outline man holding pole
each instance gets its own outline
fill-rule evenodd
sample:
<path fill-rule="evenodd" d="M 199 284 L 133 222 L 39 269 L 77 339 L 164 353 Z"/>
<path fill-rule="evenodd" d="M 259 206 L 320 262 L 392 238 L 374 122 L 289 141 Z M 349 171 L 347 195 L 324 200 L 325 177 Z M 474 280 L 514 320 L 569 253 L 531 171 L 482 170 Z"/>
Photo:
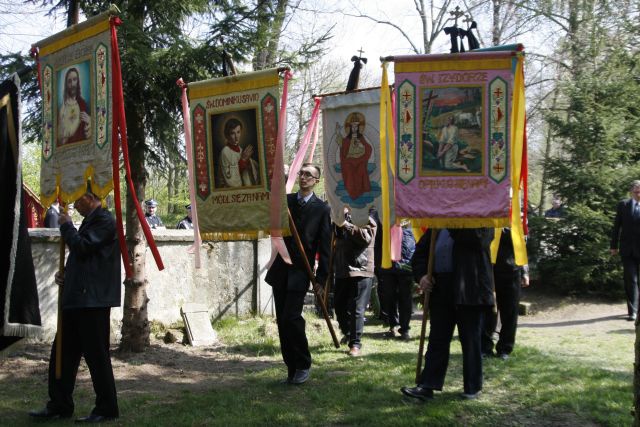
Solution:
<path fill-rule="evenodd" d="M 439 232 L 436 239 L 434 254 L 429 254 L 429 243 L 433 229 L 426 233 L 417 244 L 412 263 L 414 275 L 424 292 L 431 292 L 429 307 L 431 325 L 424 368 L 418 378 L 416 387 L 402 387 L 400 391 L 407 396 L 422 400 L 433 399 L 433 390 L 442 390 L 449 360 L 451 342 L 456 325 L 462 346 L 464 391 L 460 397 L 467 399 L 476 399 L 482 388 L 483 377 L 482 370 L 481 336 L 482 318 L 486 309 L 494 304 L 493 287 L 491 272 L 490 247 L 495 231 L 486 227 L 475 229 L 444 229 Z M 433 279 L 427 274 L 427 261 L 430 255 L 434 256 Z"/>
<path fill-rule="evenodd" d="M 314 265 L 315 255 L 319 252 L 319 258 L 314 287 L 318 289 L 328 276 L 328 263 L 331 233 L 330 226 L 330 209 L 327 203 L 316 197 L 313 190 L 320 177 L 320 167 L 310 163 L 304 163 L 298 174 L 299 189 L 298 193 L 288 194 L 287 199 L 288 206 L 293 223 L 291 225 L 293 236 L 285 237 L 285 243 L 293 264 L 288 264 L 278 255 L 267 273 L 265 281 L 272 286 L 282 355 L 288 371 L 285 383 L 298 385 L 307 381 L 310 374 L 311 359 L 305 329 L 305 321 L 301 314 L 306 293 L 309 287 L 310 277 L 305 264 Z M 294 240 L 298 235 L 305 254 L 302 254 Z"/>
<path fill-rule="evenodd" d="M 80 360 L 83 356 L 88 366 L 96 395 L 95 407 L 87 417 L 79 418 L 76 422 L 100 422 L 117 418 L 119 414 L 115 384 L 109 350 L 110 322 L 110 309 L 120 305 L 121 285 L 119 248 L 114 216 L 102 207 L 100 199 L 88 190 L 75 203 L 76 210 L 85 218 L 77 231 L 69 216 L 63 213 L 59 218 L 61 234 L 69 249 L 69 256 L 64 271 L 56 273 L 56 284 L 63 286 L 61 303 L 62 315 L 61 327 L 53 344 L 49 366 L 48 390 L 50 400 L 43 410 L 29 412 L 32 417 L 41 419 L 70 418 L 74 412 L 73 391 Z M 56 346 L 61 337 L 60 376 L 56 375 Z"/>

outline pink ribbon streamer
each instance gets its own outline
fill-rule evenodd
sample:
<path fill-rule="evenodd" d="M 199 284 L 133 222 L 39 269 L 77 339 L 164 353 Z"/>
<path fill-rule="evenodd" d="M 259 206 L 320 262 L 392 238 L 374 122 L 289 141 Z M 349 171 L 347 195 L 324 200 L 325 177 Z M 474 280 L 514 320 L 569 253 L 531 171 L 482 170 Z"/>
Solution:
<path fill-rule="evenodd" d="M 288 95 L 288 83 L 293 74 L 287 69 L 284 74 L 283 91 L 281 102 L 276 147 L 271 185 L 270 203 L 271 249 L 271 257 L 266 268 L 270 268 L 276 258 L 278 253 L 287 264 L 292 264 L 289 254 L 283 239 L 282 232 L 283 225 L 281 219 L 282 190 L 284 165 L 284 148 L 287 119 L 286 111 Z"/>
<path fill-rule="evenodd" d="M 289 193 L 291 192 L 295 183 L 298 173 L 302 166 L 309 144 L 314 127 L 318 120 L 321 98 L 314 98 L 315 104 L 308 127 L 302 140 L 299 148 L 289 170 L 289 173 L 286 185 L 286 192 Z M 315 143 L 314 148 L 315 150 Z"/>
<path fill-rule="evenodd" d="M 313 124 L 313 141 L 307 162 L 309 163 L 313 163 L 313 158 L 317 143 L 319 131 L 318 132 L 319 124 L 319 114 L 318 114 L 314 123 Z M 321 98 L 316 97 L 314 99 L 316 103 L 316 107 L 313 108 L 319 107 L 319 104 L 321 100 Z"/>
<path fill-rule="evenodd" d="M 400 261 L 401 259 L 402 233 L 403 235 L 402 228 L 399 224 L 392 225 L 390 234 L 391 240 L 391 248 L 390 255 L 392 261 Z"/>
<path fill-rule="evenodd" d="M 176 83 L 182 89 L 182 96 L 181 98 L 184 122 L 184 136 L 186 147 L 186 152 L 188 168 L 188 181 L 191 207 L 194 238 L 194 245 L 188 249 L 188 253 L 194 253 L 195 257 L 195 269 L 201 268 L 201 259 L 200 250 L 202 242 L 201 237 L 199 232 L 198 217 L 196 205 L 196 201 L 195 182 L 193 174 L 194 169 L 192 141 L 190 112 L 187 94 L 187 84 L 180 77 Z"/>

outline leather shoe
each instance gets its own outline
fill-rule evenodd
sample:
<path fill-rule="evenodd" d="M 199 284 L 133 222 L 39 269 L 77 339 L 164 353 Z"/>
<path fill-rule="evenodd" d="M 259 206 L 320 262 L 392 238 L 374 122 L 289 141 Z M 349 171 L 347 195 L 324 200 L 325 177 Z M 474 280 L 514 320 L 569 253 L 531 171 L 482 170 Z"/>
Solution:
<path fill-rule="evenodd" d="M 433 390 L 428 388 L 424 388 L 420 386 L 414 387 L 402 387 L 401 392 L 405 395 L 409 397 L 415 398 L 423 401 L 433 399 L 434 395 Z"/>
<path fill-rule="evenodd" d="M 290 384 L 299 385 L 304 383 L 309 379 L 310 375 L 310 369 L 297 369 L 293 377 L 290 382 Z"/>
<path fill-rule="evenodd" d="M 109 417 L 101 415 L 95 414 L 91 414 L 87 416 L 79 418 L 74 421 L 77 423 L 98 423 L 116 420 L 118 418 L 116 417 Z"/>
<path fill-rule="evenodd" d="M 627 321 L 635 321 L 636 319 L 636 315 L 630 315 L 627 317 Z"/>
<path fill-rule="evenodd" d="M 461 398 L 462 398 L 466 400 L 473 400 L 478 398 L 480 394 L 480 391 L 478 391 L 474 393 L 467 393 L 465 392 L 460 394 Z"/>
<path fill-rule="evenodd" d="M 35 410 L 29 411 L 29 416 L 40 419 L 48 419 L 50 420 L 55 419 L 66 418 L 70 418 L 72 414 L 63 414 L 46 407 L 40 410 Z"/>
<path fill-rule="evenodd" d="M 353 348 L 352 346 L 348 352 L 348 355 L 352 357 L 356 357 L 360 356 L 360 348 L 355 346 Z"/>

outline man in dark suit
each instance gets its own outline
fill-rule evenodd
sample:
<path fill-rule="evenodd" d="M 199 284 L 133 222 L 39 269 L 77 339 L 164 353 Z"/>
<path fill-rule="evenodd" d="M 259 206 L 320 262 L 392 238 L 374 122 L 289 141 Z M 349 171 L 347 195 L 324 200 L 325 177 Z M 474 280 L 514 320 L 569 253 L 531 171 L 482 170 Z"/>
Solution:
<path fill-rule="evenodd" d="M 476 229 L 443 229 L 438 234 L 435 247 L 434 274 L 432 282 L 427 275 L 427 264 L 429 257 L 429 246 L 432 230 L 428 231 L 420 240 L 416 246 L 412 262 L 414 276 L 424 291 L 433 289 L 429 303 L 430 317 L 430 330 L 424 368 L 416 387 L 401 387 L 402 394 L 422 400 L 433 398 L 433 390 L 442 390 L 450 356 L 450 345 L 456 325 L 462 348 L 464 392 L 460 396 L 465 399 L 474 399 L 478 397 L 483 385 L 481 342 L 481 330 L 483 315 L 494 303 L 490 253 L 490 246 L 495 230 L 487 228 Z"/>
<path fill-rule="evenodd" d="M 326 203 L 315 196 L 313 189 L 319 181 L 321 171 L 316 165 L 305 163 L 298 174 L 300 190 L 296 193 L 287 195 L 288 207 L 301 240 L 305 253 L 301 254 L 292 236 L 285 237 L 285 243 L 293 264 L 288 264 L 278 255 L 267 273 L 265 281 L 272 286 L 282 355 L 288 370 L 286 384 L 302 384 L 309 378 L 311 359 L 305 329 L 305 321 L 302 315 L 304 299 L 308 289 L 310 280 L 302 257 L 306 257 L 310 266 L 314 265 L 316 253 L 319 255 L 315 287 L 325 282 L 328 272 L 328 260 L 330 249 L 330 209 Z"/>
<path fill-rule="evenodd" d="M 639 295 L 638 286 L 638 276 L 640 261 L 640 180 L 635 180 L 631 183 L 630 190 L 631 198 L 618 202 L 617 209 L 612 234 L 610 247 L 612 255 L 620 254 L 623 264 L 625 289 L 627 297 L 628 316 L 626 320 L 635 321 L 637 317 Z"/>
<path fill-rule="evenodd" d="M 100 199 L 91 192 L 87 192 L 76 201 L 75 208 L 85 218 L 77 231 L 73 225 L 69 215 L 60 215 L 60 232 L 70 250 L 64 272 L 56 273 L 56 283 L 62 287 L 62 336 L 61 379 L 55 378 L 56 355 L 56 341 L 54 340 L 50 357 L 48 389 L 50 399 L 44 409 L 30 412 L 31 416 L 39 419 L 70 418 L 74 412 L 73 391 L 80 361 L 83 355 L 88 366 L 96 395 L 95 406 L 89 416 L 77 419 L 78 422 L 99 422 L 117 418 L 119 414 L 115 384 L 109 351 L 110 321 L 110 309 L 120 305 L 121 285 L 119 248 L 114 216 L 102 207 Z"/>
<path fill-rule="evenodd" d="M 50 206 L 46 212 L 44 220 L 44 227 L 49 228 L 58 228 L 59 226 L 58 220 L 60 213 L 59 202 L 56 201 Z"/>

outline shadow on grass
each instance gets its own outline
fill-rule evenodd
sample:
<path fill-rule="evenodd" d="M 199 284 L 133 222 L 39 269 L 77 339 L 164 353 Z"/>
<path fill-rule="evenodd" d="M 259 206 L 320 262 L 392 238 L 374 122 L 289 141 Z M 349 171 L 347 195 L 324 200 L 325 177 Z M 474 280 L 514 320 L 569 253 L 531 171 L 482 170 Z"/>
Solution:
<path fill-rule="evenodd" d="M 556 322 L 544 323 L 519 323 L 517 327 L 540 328 L 567 327 L 581 325 L 590 324 L 607 321 L 618 320 L 626 319 L 626 316 L 611 315 L 611 316 L 598 317 L 589 319 L 576 320 Z"/>

